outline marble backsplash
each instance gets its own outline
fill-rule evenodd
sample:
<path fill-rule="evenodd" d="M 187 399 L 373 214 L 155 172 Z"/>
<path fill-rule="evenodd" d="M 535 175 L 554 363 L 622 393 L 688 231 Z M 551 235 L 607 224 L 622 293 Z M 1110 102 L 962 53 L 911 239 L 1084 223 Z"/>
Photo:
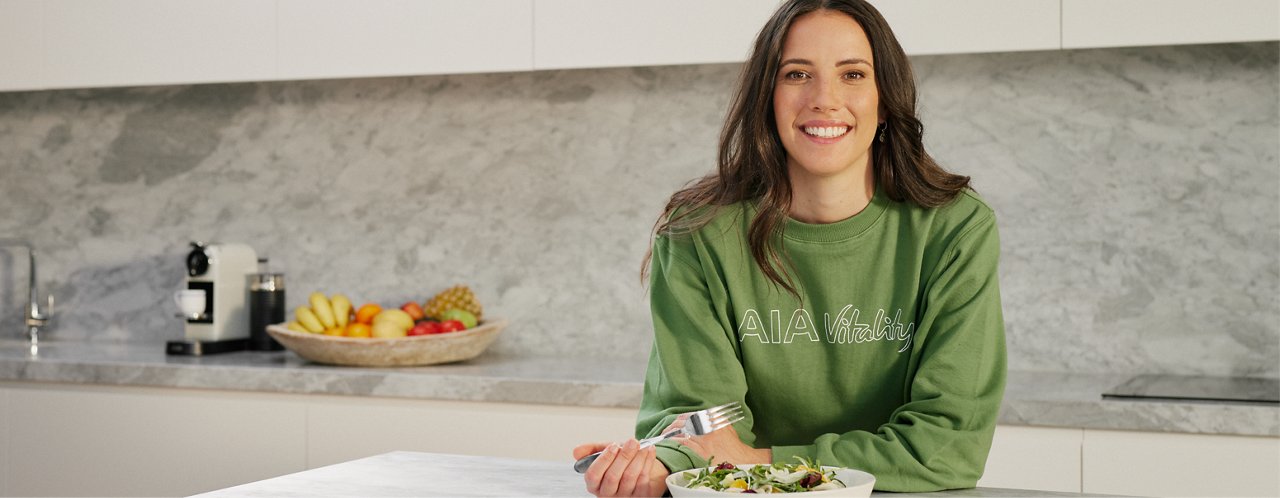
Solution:
<path fill-rule="evenodd" d="M 290 308 L 316 289 L 395 306 L 456 283 L 470 283 L 491 314 L 513 320 L 494 350 L 554 355 L 644 356 L 650 342 L 647 303 L 638 271 L 654 218 L 673 189 L 711 169 L 720 125 L 738 65 L 707 65 L 400 78 L 0 93 L 0 237 L 28 238 L 38 249 L 41 284 L 58 298 L 52 340 L 160 342 L 183 335 L 168 295 L 183 283 L 185 247 L 190 239 L 248 243 L 286 272 Z M 1001 272 L 1011 369 L 1276 376 L 1280 358 L 1280 43 L 1242 44 L 916 57 L 926 138 L 933 154 L 950 169 L 973 176 L 976 188 L 998 211 L 1003 247 Z M 21 337 L 27 258 L 20 250 L 0 250 L 0 336 Z"/>

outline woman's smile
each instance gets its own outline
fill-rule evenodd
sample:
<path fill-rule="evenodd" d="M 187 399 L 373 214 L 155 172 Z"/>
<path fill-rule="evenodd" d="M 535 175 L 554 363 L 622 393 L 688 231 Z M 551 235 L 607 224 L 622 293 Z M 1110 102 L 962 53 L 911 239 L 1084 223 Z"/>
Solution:
<path fill-rule="evenodd" d="M 845 137 L 852 128 L 851 126 L 845 123 L 837 121 L 819 121 L 815 120 L 804 123 L 798 128 L 812 141 L 819 144 L 831 144 L 836 143 Z"/>

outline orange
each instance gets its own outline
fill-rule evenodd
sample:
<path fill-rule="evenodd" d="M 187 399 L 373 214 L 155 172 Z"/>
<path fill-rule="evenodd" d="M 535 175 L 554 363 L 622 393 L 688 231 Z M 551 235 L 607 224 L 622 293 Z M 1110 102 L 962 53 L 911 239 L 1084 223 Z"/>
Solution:
<path fill-rule="evenodd" d="M 367 338 L 371 336 L 371 326 L 365 323 L 353 322 L 347 325 L 345 336 L 350 337 Z"/>
<path fill-rule="evenodd" d="M 382 309 L 379 305 L 372 303 L 368 303 L 361 306 L 356 313 L 355 322 L 363 324 L 371 324 L 374 317 L 380 313 Z"/>

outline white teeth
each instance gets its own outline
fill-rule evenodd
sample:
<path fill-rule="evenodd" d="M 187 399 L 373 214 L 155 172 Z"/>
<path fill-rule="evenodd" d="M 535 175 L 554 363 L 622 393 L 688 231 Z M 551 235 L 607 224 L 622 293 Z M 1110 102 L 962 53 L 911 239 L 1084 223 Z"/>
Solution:
<path fill-rule="evenodd" d="M 804 127 L 804 132 L 807 134 L 822 138 L 834 138 L 845 134 L 850 128 L 841 126 L 839 127 Z"/>

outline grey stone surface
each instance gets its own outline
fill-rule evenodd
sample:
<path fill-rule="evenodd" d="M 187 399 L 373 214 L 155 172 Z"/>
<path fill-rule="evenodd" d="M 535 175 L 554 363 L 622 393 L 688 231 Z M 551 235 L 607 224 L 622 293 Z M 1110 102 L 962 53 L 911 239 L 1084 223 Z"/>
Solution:
<path fill-rule="evenodd" d="M 394 306 L 464 281 L 476 290 L 489 313 L 513 322 L 492 349 L 499 354 L 588 358 L 602 356 L 645 357 L 651 340 L 646 298 L 637 273 L 653 221 L 672 190 L 711 169 L 720 125 L 738 65 L 706 65 L 423 77 L 0 93 L 0 235 L 27 238 L 41 251 L 41 277 L 59 300 L 51 339 L 151 345 L 182 335 L 168 295 L 182 283 L 185 244 L 192 239 L 248 243 L 285 270 L 291 309 L 315 289 Z M 941 163 L 969 176 L 998 212 L 1003 252 L 1001 274 L 1012 368 L 1087 373 L 1166 373 L 1276 377 L 1280 372 L 1280 82 L 1277 43 L 1263 43 L 916 57 L 927 143 Z M 22 254 L 0 249 L 0 337 L 18 338 L 26 277 Z"/>
<path fill-rule="evenodd" d="M 128 343 L 54 342 L 41 345 L 35 357 L 31 356 L 27 342 L 0 340 L 0 381 L 71 383 L 266 392 L 542 404 L 593 407 L 639 408 L 646 361 L 637 358 L 584 356 L 570 359 L 559 356 L 506 355 L 487 352 L 472 360 L 451 364 L 409 368 L 358 368 L 326 366 L 308 362 L 289 352 L 242 352 L 200 357 L 166 356 L 161 347 Z M 1127 380 L 1124 374 L 1079 374 L 1012 370 L 999 418 L 1000 424 L 1185 433 L 1280 436 L 1280 405 L 1257 404 L 1103 400 L 1101 394 Z"/>

